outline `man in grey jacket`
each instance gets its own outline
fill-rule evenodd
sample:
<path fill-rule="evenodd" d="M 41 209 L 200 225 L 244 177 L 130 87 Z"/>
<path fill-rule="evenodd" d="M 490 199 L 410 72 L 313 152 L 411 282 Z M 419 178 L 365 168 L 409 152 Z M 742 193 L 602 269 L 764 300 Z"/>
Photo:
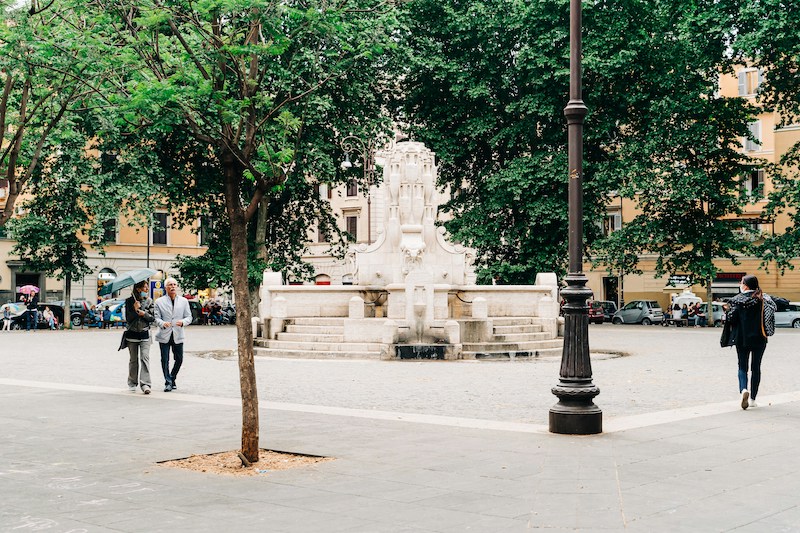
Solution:
<path fill-rule="evenodd" d="M 177 389 L 175 380 L 183 362 L 183 345 L 185 337 L 184 328 L 190 324 L 192 320 L 191 309 L 187 299 L 178 295 L 178 282 L 173 278 L 167 278 L 165 282 L 166 294 L 155 301 L 155 318 L 158 329 L 155 338 L 160 344 L 162 370 L 165 380 L 165 393 Z M 174 365 L 170 371 L 170 347 L 173 351 Z"/>

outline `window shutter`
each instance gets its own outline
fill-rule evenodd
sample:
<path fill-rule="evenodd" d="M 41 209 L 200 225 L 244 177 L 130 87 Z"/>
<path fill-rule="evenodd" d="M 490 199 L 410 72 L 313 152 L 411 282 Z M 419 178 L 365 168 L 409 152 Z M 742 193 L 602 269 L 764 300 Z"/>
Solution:
<path fill-rule="evenodd" d="M 747 94 L 746 81 L 747 77 L 747 73 L 744 71 L 740 71 L 738 74 L 738 93 L 741 97 Z"/>

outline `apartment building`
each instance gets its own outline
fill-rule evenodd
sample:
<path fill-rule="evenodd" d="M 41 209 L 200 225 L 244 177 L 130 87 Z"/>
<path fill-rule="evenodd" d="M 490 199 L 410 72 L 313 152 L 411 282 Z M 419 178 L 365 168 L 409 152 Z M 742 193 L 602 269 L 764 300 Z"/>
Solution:
<path fill-rule="evenodd" d="M 203 241 L 205 237 L 199 221 L 192 228 L 175 229 L 171 227 L 171 214 L 164 208 L 153 213 L 150 227 L 130 226 L 128 218 L 124 214 L 115 220 L 109 220 L 105 225 L 106 237 L 110 244 L 101 252 L 86 244 L 88 263 L 93 272 L 82 279 L 73 280 L 71 287 L 72 299 L 98 300 L 98 291 L 106 282 L 127 271 L 147 267 L 160 271 L 160 278 L 179 274 L 173 265 L 177 255 L 202 255 L 207 249 Z M 0 228 L 0 302 L 14 301 L 19 299 L 18 287 L 28 284 L 40 287 L 43 301 L 63 300 L 64 281 L 50 277 L 41 272 L 29 270 L 23 259 L 11 253 L 15 242 L 9 238 L 4 228 Z M 4 207 L 7 196 L 7 182 L 0 179 L 0 210 Z"/>
<path fill-rule="evenodd" d="M 698 285 L 693 285 L 687 273 L 677 272 L 661 277 L 655 276 L 655 257 L 641 256 L 640 261 L 641 275 L 614 275 L 601 268 L 591 270 L 591 264 L 583 264 L 589 280 L 588 285 L 592 290 L 596 299 L 611 300 L 616 302 L 640 299 L 658 300 L 664 308 L 670 301 L 670 296 L 688 287 L 705 298 L 705 290 Z M 714 299 L 727 298 L 737 293 L 740 279 L 746 272 L 758 275 L 762 287 L 767 293 L 783 297 L 793 301 L 800 301 L 800 270 L 787 270 L 782 276 L 776 268 L 769 268 L 769 273 L 760 267 L 761 259 L 757 257 L 741 257 L 738 266 L 722 259 L 716 262 L 719 271 L 712 283 L 712 294 Z M 746 154 L 774 163 L 779 162 L 781 158 L 795 143 L 800 142 L 800 124 L 778 127 L 779 117 L 773 112 L 763 112 L 749 125 L 755 141 L 742 138 L 742 151 Z M 739 67 L 734 74 L 721 76 L 719 92 L 722 96 L 755 99 L 764 76 L 755 68 Z M 762 197 L 747 204 L 742 217 L 751 221 L 752 227 L 763 234 L 783 233 L 790 224 L 789 217 L 784 214 L 771 223 L 764 223 L 761 216 L 767 201 Z M 617 198 L 610 198 L 602 230 L 607 233 L 618 230 L 638 213 L 633 200 Z M 773 190 L 769 175 L 761 169 L 743 177 L 742 194 L 749 194 L 760 189 L 767 195 Z M 795 264 L 800 268 L 800 258 Z"/>

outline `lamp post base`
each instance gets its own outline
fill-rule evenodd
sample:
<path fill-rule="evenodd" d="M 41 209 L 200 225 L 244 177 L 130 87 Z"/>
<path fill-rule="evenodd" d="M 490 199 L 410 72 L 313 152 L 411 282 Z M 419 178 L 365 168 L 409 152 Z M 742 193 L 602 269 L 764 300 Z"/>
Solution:
<path fill-rule="evenodd" d="M 578 406 L 569 405 L 559 402 L 549 411 L 549 431 L 556 434 L 575 435 L 590 435 L 602 433 L 602 410 L 592 403 L 587 406 L 585 404 Z"/>
<path fill-rule="evenodd" d="M 549 410 L 549 431 L 556 434 L 587 435 L 602 433 L 602 410 L 593 403 L 593 398 L 599 393 L 599 389 L 590 382 L 582 384 L 568 383 L 561 383 L 551 390 L 559 398 L 559 402 Z"/>

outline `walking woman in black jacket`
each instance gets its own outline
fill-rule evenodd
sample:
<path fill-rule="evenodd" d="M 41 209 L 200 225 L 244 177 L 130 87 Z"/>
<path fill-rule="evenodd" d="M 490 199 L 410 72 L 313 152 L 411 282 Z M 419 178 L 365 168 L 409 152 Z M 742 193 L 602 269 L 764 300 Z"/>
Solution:
<path fill-rule="evenodd" d="M 768 295 L 762 294 L 757 277 L 753 275 L 747 275 L 742 278 L 740 286 L 741 292 L 728 302 L 731 307 L 727 317 L 731 328 L 731 336 L 736 347 L 738 358 L 738 378 L 742 409 L 757 406 L 756 402 L 761 376 L 761 363 L 767 342 L 767 335 L 764 325 L 764 310 L 766 305 L 776 309 L 774 301 Z M 751 372 L 750 385 L 748 389 L 748 366 Z"/>

